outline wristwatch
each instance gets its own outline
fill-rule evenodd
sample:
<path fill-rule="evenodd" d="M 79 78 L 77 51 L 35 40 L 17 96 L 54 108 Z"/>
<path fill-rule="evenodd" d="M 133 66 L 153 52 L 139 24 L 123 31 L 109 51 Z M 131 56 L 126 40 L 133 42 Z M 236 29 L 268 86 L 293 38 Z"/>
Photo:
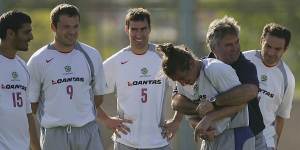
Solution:
<path fill-rule="evenodd" d="M 216 97 L 212 97 L 208 100 L 211 104 L 212 102 L 213 107 L 216 108 L 217 108 L 216 99 Z"/>

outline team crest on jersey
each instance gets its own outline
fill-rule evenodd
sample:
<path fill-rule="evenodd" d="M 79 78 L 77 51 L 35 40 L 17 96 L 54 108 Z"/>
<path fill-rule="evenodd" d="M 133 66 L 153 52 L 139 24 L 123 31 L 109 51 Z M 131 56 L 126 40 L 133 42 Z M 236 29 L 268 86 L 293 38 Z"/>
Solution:
<path fill-rule="evenodd" d="M 193 87 L 193 89 L 195 93 L 198 92 L 199 89 L 199 85 L 196 83 Z"/>
<path fill-rule="evenodd" d="M 261 75 L 261 81 L 267 81 L 268 78 L 267 75 Z"/>
<path fill-rule="evenodd" d="M 142 75 L 139 77 L 149 77 L 151 75 L 148 75 L 148 71 L 149 72 L 147 68 L 145 67 L 144 67 L 140 70 Z"/>
<path fill-rule="evenodd" d="M 70 72 L 71 72 L 71 66 L 65 66 L 64 68 L 67 73 Z"/>
<path fill-rule="evenodd" d="M 68 66 L 68 65 L 64 67 L 65 72 L 64 75 L 71 74 L 72 74 L 72 70 L 71 66 Z"/>
<path fill-rule="evenodd" d="M 19 81 L 18 78 L 18 73 L 14 71 L 14 72 L 11 73 L 12 79 L 12 81 Z"/>

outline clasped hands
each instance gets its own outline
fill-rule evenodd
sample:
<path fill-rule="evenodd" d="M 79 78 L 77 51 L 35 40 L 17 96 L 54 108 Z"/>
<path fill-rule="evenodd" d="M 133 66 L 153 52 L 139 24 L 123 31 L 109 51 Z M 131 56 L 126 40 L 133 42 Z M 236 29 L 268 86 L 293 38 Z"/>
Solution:
<path fill-rule="evenodd" d="M 199 118 L 202 118 L 197 124 L 194 129 L 194 139 L 197 143 L 198 139 L 199 138 L 200 138 L 204 140 L 213 140 L 216 134 L 216 130 L 215 129 L 211 127 L 212 123 L 212 119 L 207 115 L 208 113 L 214 110 L 214 106 L 209 102 L 207 101 L 203 101 L 197 106 L 196 110 L 195 110 L 198 115 Z"/>

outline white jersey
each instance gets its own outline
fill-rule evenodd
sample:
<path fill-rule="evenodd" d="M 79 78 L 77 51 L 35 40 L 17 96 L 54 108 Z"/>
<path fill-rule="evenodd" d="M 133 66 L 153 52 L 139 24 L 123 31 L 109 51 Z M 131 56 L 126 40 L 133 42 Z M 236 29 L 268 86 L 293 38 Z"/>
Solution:
<path fill-rule="evenodd" d="M 178 92 L 188 98 L 196 104 L 209 99 L 236 86 L 241 84 L 237 75 L 234 69 L 230 66 L 216 59 L 211 58 L 203 59 L 203 68 L 200 69 L 200 74 L 194 85 L 187 85 L 183 86 L 179 83 L 177 83 L 178 88 Z M 216 122 L 212 127 L 216 129 L 218 134 L 222 133 L 226 128 L 235 128 L 236 126 L 230 124 L 231 117 L 226 117 Z M 243 125 L 241 126 L 246 126 L 249 124 L 248 117 L 248 110 L 246 106 L 243 111 L 243 115 L 238 117 L 240 117 L 247 122 L 243 123 L 238 123 Z"/>
<path fill-rule="evenodd" d="M 94 95 L 103 95 L 105 86 L 105 79 L 103 69 L 102 60 L 100 55 L 97 50 L 82 43 L 77 43 L 74 49 L 68 53 L 62 53 L 58 51 L 50 44 L 43 47 L 33 54 L 28 63 L 28 67 L 31 77 L 29 96 L 33 103 L 39 102 L 40 112 L 39 110 L 40 118 L 40 122 L 43 127 L 47 128 L 70 125 L 76 127 L 80 127 L 93 120 L 95 120 L 94 99 Z M 92 79 L 91 70 L 91 66 L 87 58 L 81 50 L 83 50 L 89 57 L 92 63 L 94 71 L 94 80 L 93 84 L 90 84 Z"/>
<path fill-rule="evenodd" d="M 0 69 L 1 67 L 0 76 L 0 85 L 1 83 L 0 97 L 0 150 L 28 150 L 30 138 L 29 137 L 29 128 L 27 114 L 31 113 L 30 103 L 28 99 L 28 95 L 29 75 L 25 64 L 23 60 L 17 56 L 13 59 L 9 59 L 1 55 L 0 56 Z"/>
<path fill-rule="evenodd" d="M 263 64 L 261 57 L 260 51 L 256 50 L 253 50 L 244 52 L 243 53 L 247 59 L 254 63 L 257 69 L 257 73 L 259 81 L 259 87 L 260 87 L 258 96 L 260 99 L 259 105 L 264 119 L 264 123 L 266 127 L 264 131 L 264 134 L 266 138 L 268 146 L 276 146 L 273 137 L 276 134 L 274 122 L 277 116 L 284 118 L 289 118 L 291 110 L 292 104 L 293 94 L 294 96 L 295 81 L 294 77 L 288 66 L 282 61 L 279 62 L 279 64 L 273 67 L 268 67 Z"/>
<path fill-rule="evenodd" d="M 104 63 L 105 76 L 106 76 L 108 88 L 106 92 L 107 94 L 115 91 L 117 95 L 118 113 L 120 117 L 133 120 L 133 124 L 127 124 L 131 131 L 126 135 L 121 134 L 121 137 L 114 140 L 128 146 L 135 148 L 156 148 L 164 146 L 168 144 L 167 140 L 162 138 L 161 129 L 159 126 L 163 118 L 162 113 L 166 87 L 166 78 L 161 75 L 161 57 L 156 53 L 154 44 L 149 44 L 149 47 L 146 53 L 142 55 L 137 55 L 132 52 L 130 47 L 126 47 L 106 60 Z"/>

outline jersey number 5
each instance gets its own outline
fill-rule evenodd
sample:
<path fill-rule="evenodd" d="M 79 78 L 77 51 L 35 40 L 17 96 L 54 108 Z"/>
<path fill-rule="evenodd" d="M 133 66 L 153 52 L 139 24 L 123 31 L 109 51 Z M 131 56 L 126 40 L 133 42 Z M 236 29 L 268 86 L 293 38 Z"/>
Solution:
<path fill-rule="evenodd" d="M 142 103 L 146 103 L 147 101 L 147 88 L 142 88 L 141 91 L 141 97 L 142 95 L 141 99 Z"/>

